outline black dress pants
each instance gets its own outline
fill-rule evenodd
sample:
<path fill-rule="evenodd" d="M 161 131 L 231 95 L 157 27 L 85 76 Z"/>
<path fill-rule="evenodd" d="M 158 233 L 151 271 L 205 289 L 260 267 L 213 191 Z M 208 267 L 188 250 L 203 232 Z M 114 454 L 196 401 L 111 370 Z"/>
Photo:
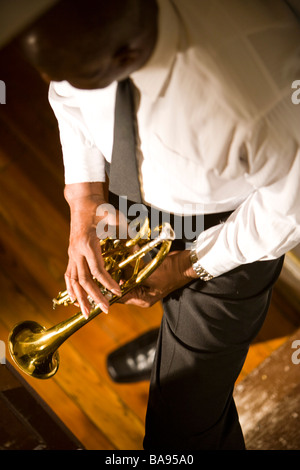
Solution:
<path fill-rule="evenodd" d="M 163 300 L 163 314 L 150 384 L 144 443 L 145 450 L 243 450 L 245 445 L 233 397 L 233 388 L 246 358 L 250 344 L 258 333 L 265 319 L 271 299 L 272 288 L 281 271 L 284 257 L 276 260 L 259 262 L 243 265 L 225 274 L 206 282 L 197 280 L 171 294 Z M 172 244 L 172 250 L 185 249 L 185 243 L 192 241 L 181 236 L 185 233 L 184 227 L 197 227 L 197 217 L 182 218 L 159 211 L 158 218 L 170 221 L 174 228 L 179 227 L 180 236 Z M 230 216 L 231 212 L 203 215 L 203 230 L 223 222 Z M 117 197 L 110 192 L 110 202 L 119 209 Z M 150 221 L 153 208 L 147 208 Z M 135 204 L 128 200 L 128 206 Z"/>
<path fill-rule="evenodd" d="M 245 446 L 233 397 L 233 387 L 244 363 L 250 344 L 259 331 L 265 319 L 268 310 L 273 285 L 280 273 L 284 258 L 276 260 L 259 262 L 241 266 L 208 282 L 197 280 L 168 296 L 163 302 L 164 312 L 159 335 L 156 355 L 151 379 L 144 445 L 144 450 L 243 450 Z"/>

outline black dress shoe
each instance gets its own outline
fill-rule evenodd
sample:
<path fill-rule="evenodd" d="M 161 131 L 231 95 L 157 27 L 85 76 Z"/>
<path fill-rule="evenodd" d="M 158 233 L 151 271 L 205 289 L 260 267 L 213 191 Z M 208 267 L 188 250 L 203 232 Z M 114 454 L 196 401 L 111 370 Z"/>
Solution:
<path fill-rule="evenodd" d="M 153 329 L 114 351 L 107 357 L 107 370 L 112 380 L 118 383 L 130 383 L 142 381 L 151 379 L 150 378 L 155 353 L 158 334 L 159 329 Z"/>

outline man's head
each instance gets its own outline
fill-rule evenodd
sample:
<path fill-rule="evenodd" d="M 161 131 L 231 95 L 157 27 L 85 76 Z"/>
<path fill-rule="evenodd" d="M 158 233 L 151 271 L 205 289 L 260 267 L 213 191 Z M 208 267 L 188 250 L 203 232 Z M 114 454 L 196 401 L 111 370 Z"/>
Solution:
<path fill-rule="evenodd" d="M 114 81 L 123 79 L 146 63 L 154 48 L 157 36 L 157 6 L 155 0 L 61 0 L 58 4 L 27 30 L 22 37 L 22 45 L 31 62 L 38 68 L 40 72 L 50 80 L 59 81 L 66 80 L 75 87 L 85 89 L 104 88 Z"/>

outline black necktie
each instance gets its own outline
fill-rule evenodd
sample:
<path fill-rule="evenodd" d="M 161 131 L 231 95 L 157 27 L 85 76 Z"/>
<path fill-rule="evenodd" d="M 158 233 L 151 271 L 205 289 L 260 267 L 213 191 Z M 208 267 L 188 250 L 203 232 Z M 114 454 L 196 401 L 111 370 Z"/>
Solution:
<path fill-rule="evenodd" d="M 129 78 L 118 83 L 116 95 L 115 112 L 114 137 L 112 156 L 109 173 L 109 190 L 116 195 L 121 196 L 126 196 L 130 200 L 138 203 L 142 202 L 141 197 L 136 156 L 136 144 L 135 119 L 133 93 L 133 84 Z"/>

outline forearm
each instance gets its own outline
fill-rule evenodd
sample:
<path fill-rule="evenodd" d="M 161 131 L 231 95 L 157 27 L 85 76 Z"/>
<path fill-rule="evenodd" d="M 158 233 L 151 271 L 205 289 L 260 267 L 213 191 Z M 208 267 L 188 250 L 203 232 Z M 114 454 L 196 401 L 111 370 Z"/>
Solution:
<path fill-rule="evenodd" d="M 67 184 L 65 185 L 64 194 L 65 198 L 69 205 L 71 209 L 78 207 L 85 203 L 94 204 L 104 203 L 107 202 L 107 196 L 106 183 L 102 182 L 82 182 L 84 183 Z"/>
<path fill-rule="evenodd" d="M 105 183 L 98 182 L 92 183 L 85 183 L 69 184 L 65 186 L 64 195 L 66 200 L 70 207 L 71 223 L 71 232 L 74 232 L 74 227 L 76 231 L 83 226 L 95 229 L 97 224 L 100 220 L 100 212 L 98 208 L 102 205 L 106 203 L 106 196 Z"/>

